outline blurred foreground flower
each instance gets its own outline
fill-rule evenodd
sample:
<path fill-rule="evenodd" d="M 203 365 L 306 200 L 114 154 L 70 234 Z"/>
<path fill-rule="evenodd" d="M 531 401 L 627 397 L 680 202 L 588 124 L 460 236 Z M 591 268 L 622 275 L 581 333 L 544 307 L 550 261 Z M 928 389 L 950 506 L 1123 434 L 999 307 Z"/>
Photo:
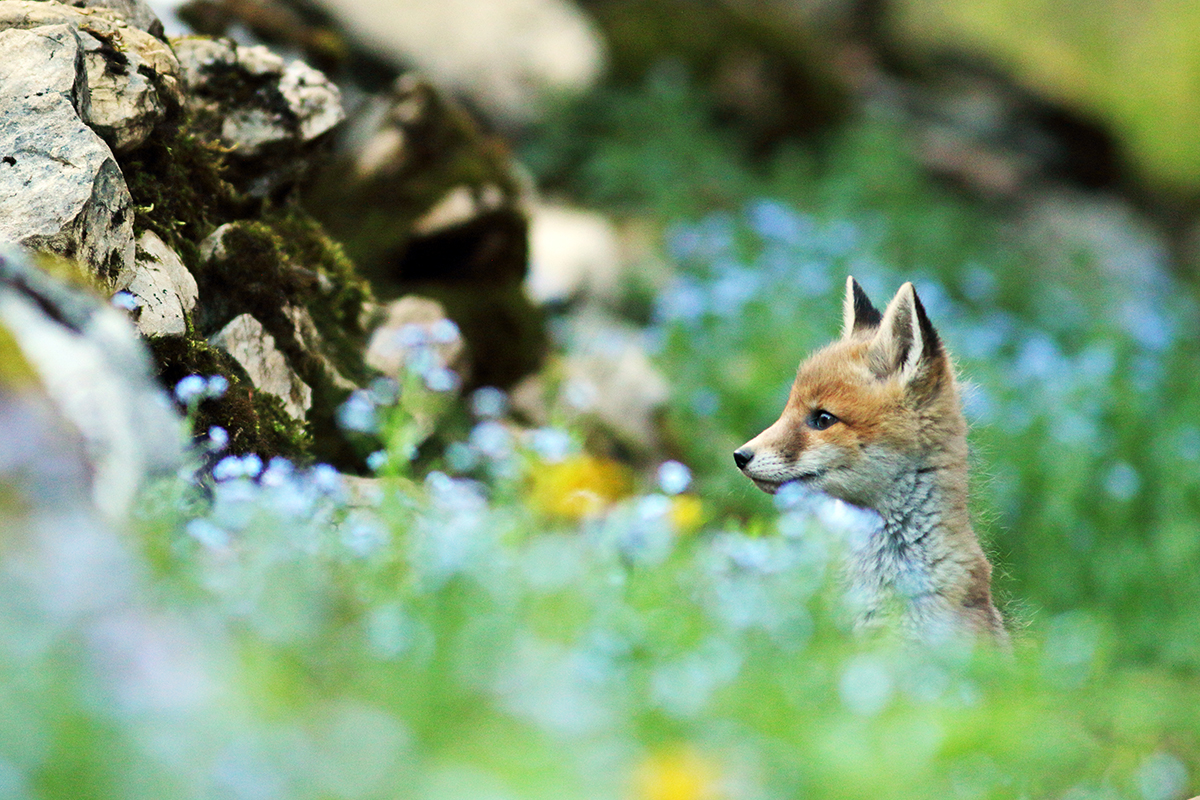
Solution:
<path fill-rule="evenodd" d="M 535 509 L 548 516 L 572 520 L 577 520 L 595 515 L 631 493 L 631 478 L 626 467 L 617 462 L 584 454 L 553 464 L 543 464 L 532 471 L 529 501 Z"/>
<path fill-rule="evenodd" d="M 676 533 L 681 534 L 690 534 L 698 531 L 704 522 L 705 512 L 703 503 L 697 496 L 681 494 L 671 498 L 671 504 L 669 512 L 669 518 Z"/>
<path fill-rule="evenodd" d="M 690 748 L 681 748 L 657 753 L 648 757 L 640 764 L 634 777 L 634 790 L 633 795 L 636 800 L 716 800 L 723 796 L 719 789 L 719 773 L 714 764 Z"/>

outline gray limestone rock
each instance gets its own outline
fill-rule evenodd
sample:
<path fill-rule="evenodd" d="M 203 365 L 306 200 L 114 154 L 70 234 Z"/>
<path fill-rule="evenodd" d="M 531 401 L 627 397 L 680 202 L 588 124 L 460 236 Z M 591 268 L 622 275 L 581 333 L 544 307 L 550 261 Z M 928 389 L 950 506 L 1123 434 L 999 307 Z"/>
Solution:
<path fill-rule="evenodd" d="M 140 306 L 136 322 L 139 331 L 146 336 L 181 335 L 187 332 L 187 316 L 196 305 L 198 298 L 197 283 L 176 252 L 152 232 L 146 231 L 137 242 L 137 255 L 133 272 L 117 286 L 131 293 L 139 300 Z"/>
<path fill-rule="evenodd" d="M 81 119 L 90 113 L 90 97 L 83 67 L 84 53 L 79 34 L 69 25 L 59 24 L 32 28 L 0 30 L 0 124 L 0 240 L 16 241 L 32 249 L 48 250 L 85 263 L 100 278 L 112 285 L 119 275 L 132 267 L 134 254 L 131 199 L 120 170 L 107 144 Z M 9 5 L 55 5 L 47 3 L 16 3 L 11 0 L 0 4 L 0 16 Z"/>
<path fill-rule="evenodd" d="M 140 30 L 165 41 L 164 25 L 153 9 L 143 0 L 66 0 L 66 5 L 82 8 L 107 8 L 114 12 L 131 25 Z"/>
<path fill-rule="evenodd" d="M 142 342 L 123 315 L 94 296 L 46 273 L 17 248 L 0 248 L 0 325 L 9 333 L 59 413 L 75 429 L 82 440 L 91 472 L 90 487 L 94 504 L 108 516 L 118 516 L 127 511 L 139 488 L 150 475 L 176 470 L 181 462 L 186 430 L 167 397 L 152 377 L 150 360 Z"/>
<path fill-rule="evenodd" d="M 232 156 L 239 173 L 231 177 L 254 194 L 261 195 L 297 179 L 304 169 L 310 148 L 345 119 L 339 89 L 320 72 L 299 61 L 287 62 L 263 46 L 244 47 L 230 40 L 190 37 L 176 40 L 175 49 L 191 92 L 187 102 L 202 128 L 207 128 L 232 150 Z"/>
<path fill-rule="evenodd" d="M 240 314 L 209 340 L 213 345 L 227 352 L 242 365 L 256 388 L 279 397 L 288 413 L 294 418 L 302 421 L 312 405 L 312 390 L 296 373 L 276 346 L 274 338 L 265 329 L 259 321 L 249 314 Z"/>
<path fill-rule="evenodd" d="M 127 152 L 142 144 L 169 111 L 179 106 L 182 100 L 179 64 L 168 44 L 130 23 L 115 10 L 104 8 L 77 8 L 56 2 L 36 2 L 32 0 L 6 0 L 0 4 L 0 30 L 29 29 L 51 25 L 67 25 L 75 32 L 83 50 L 89 101 L 80 111 L 81 118 L 106 140 L 115 152 Z"/>

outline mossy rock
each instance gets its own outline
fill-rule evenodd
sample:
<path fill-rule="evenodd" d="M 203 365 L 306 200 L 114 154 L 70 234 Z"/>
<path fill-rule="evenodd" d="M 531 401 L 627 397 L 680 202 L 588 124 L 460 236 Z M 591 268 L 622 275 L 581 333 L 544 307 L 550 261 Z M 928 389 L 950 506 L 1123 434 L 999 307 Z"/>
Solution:
<path fill-rule="evenodd" d="M 336 239 L 343 243 L 349 256 L 377 287 L 404 278 L 396 272 L 408 247 L 422 236 L 417 223 L 451 192 L 459 188 L 492 196 L 490 211 L 502 210 L 519 217 L 519 186 L 512 169 L 511 153 L 501 140 L 485 133 L 462 106 L 418 79 L 406 75 L 390 95 L 379 98 L 382 122 L 372 128 L 369 120 L 352 123 L 348 140 L 364 137 L 371 141 L 363 149 L 342 152 L 316 176 L 304 195 L 305 205 Z M 362 150 L 375 146 L 384 151 L 384 156 L 367 157 Z M 522 262 L 515 269 L 522 277 L 526 268 Z M 396 142 L 395 148 L 386 148 L 389 141 Z"/>
<path fill-rule="evenodd" d="M 211 426 L 223 427 L 229 435 L 228 453 L 236 454 L 257 453 L 265 457 L 280 455 L 302 463 L 312 460 L 312 437 L 307 425 L 294 419 L 286 412 L 280 399 L 266 392 L 256 391 L 241 365 L 232 356 L 197 337 L 171 337 L 151 338 L 149 345 L 157 366 L 159 379 L 165 386 L 172 387 L 189 375 L 197 374 L 202 376 L 223 375 L 229 380 L 229 388 L 221 398 L 204 400 L 199 404 L 193 424 L 197 439 L 203 439 Z"/>
<path fill-rule="evenodd" d="M 162 127 L 143 147 L 121 159 L 136 207 L 135 230 L 152 230 L 177 251 L 197 281 L 200 297 L 186 337 L 167 337 L 151 342 L 161 380 L 168 389 L 187 374 L 224 375 L 232 384 L 226 399 L 202 402 L 197 431 L 219 424 L 230 432 L 232 451 L 309 460 L 316 457 L 346 469 L 361 467 L 362 454 L 346 442 L 334 422 L 335 410 L 355 386 L 367 382 L 372 374 L 362 361 L 367 335 L 366 309 L 371 307 L 372 291 L 338 243 L 297 202 L 250 199 L 226 180 L 226 151 L 197 132 L 186 118 Z M 290 418 L 277 397 L 254 389 L 247 375 L 232 357 L 207 343 L 207 339 L 240 313 L 250 313 L 268 330 L 292 368 L 313 389 L 313 406 L 304 422 Z M 204 261 L 200 244 L 222 225 L 230 258 Z M 287 309 L 304 309 L 318 335 L 302 342 Z"/>
<path fill-rule="evenodd" d="M 346 139 L 365 143 L 356 152 L 346 152 L 320 175 L 304 196 L 305 205 L 344 246 L 380 298 L 387 300 L 413 293 L 441 300 L 467 340 L 470 359 L 470 385 L 510 386 L 540 365 L 547 346 L 542 315 L 520 292 L 528 267 L 528 227 L 510 152 L 502 141 L 484 132 L 463 107 L 420 80 L 406 75 L 380 104 L 374 122 L 358 122 L 365 130 L 352 130 Z M 458 201 L 458 212 L 444 213 Z"/>

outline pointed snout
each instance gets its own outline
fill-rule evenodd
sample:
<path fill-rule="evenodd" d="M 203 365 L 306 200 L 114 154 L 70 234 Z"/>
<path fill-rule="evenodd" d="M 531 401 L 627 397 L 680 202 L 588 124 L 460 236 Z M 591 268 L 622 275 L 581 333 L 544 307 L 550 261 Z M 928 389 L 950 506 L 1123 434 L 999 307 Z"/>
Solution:
<path fill-rule="evenodd" d="M 750 463 L 754 456 L 754 452 L 748 446 L 744 446 L 734 451 L 733 456 L 735 464 L 739 470 L 744 470 L 746 466 Z"/>

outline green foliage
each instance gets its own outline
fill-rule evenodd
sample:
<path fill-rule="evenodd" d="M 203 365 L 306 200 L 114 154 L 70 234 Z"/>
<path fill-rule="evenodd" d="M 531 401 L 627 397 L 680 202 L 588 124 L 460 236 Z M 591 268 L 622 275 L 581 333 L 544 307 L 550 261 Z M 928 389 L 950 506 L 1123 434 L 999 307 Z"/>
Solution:
<path fill-rule="evenodd" d="M 520 431 L 504 425 L 496 395 L 473 397 L 474 425 L 460 442 L 410 461 L 445 402 L 412 376 L 352 397 L 354 430 L 375 430 L 388 448 L 371 459 L 382 477 L 364 486 L 326 468 L 226 457 L 213 468 L 155 485 L 123 538 L 69 510 L 6 520 L 6 559 L 0 571 L 0 786 L 15 797 L 576 798 L 1091 798 L 1179 800 L 1195 793 L 1200 770 L 1197 538 L 1200 386 L 1194 303 L 1165 276 L 1140 281 L 1096 269 L 1094 253 L 1064 259 L 1013 238 L 968 204 L 930 187 L 896 149 L 888 124 L 866 121 L 811 156 L 790 155 L 754 172 L 692 118 L 684 95 L 655 131 L 696 126 L 678 152 L 633 140 L 645 115 L 611 122 L 588 157 L 596 190 L 619 207 L 635 194 L 664 228 L 664 252 L 679 272 L 657 299 L 648 337 L 673 385 L 668 424 L 696 479 L 683 496 L 647 481 L 588 512 L 555 501 L 607 467 L 578 452 L 579 431 Z M 836 333 L 844 274 L 852 272 L 879 304 L 910 277 L 973 388 L 967 401 L 980 470 L 979 505 L 1006 590 L 1026 609 L 1013 657 L 981 649 L 905 647 L 884 634 L 853 635 L 838 574 L 841 547 L 862 521 L 844 505 L 773 507 L 733 471 L 729 452 L 775 417 L 798 359 Z M 717 204 L 688 193 L 707 177 L 680 164 L 721 164 L 734 181 Z M 612 100 L 612 120 L 659 97 L 654 89 Z M 676 516 L 690 501 L 706 508 L 708 525 L 690 534 Z M 654 182 L 678 176 L 679 193 Z"/>
<path fill-rule="evenodd" d="M 1200 44 L 1192 34 L 1200 23 L 1200 8 L 1187 0 L 1152 0 L 1134 5 L 1111 0 L 1074 7 L 1085 13 L 1074 13 L 1062 4 L 1041 0 L 902 0 L 890 6 L 892 26 L 907 46 L 923 55 L 944 48 L 981 55 L 1012 71 L 1026 85 L 1085 116 L 1098 119 L 1117 133 L 1142 176 L 1162 188 L 1194 193 L 1200 160 L 1200 140 L 1193 133 L 1200 120 L 1200 98 L 1194 88 L 1200 71 Z"/>

